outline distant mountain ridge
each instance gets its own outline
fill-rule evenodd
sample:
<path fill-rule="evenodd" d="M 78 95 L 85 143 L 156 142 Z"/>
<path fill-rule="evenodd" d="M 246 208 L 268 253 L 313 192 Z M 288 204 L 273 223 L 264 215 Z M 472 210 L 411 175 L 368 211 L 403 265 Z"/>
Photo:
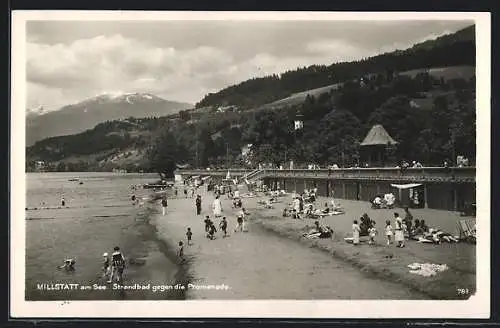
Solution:
<path fill-rule="evenodd" d="M 117 94 L 103 94 L 87 99 L 75 104 L 65 106 L 58 110 L 54 111 L 46 111 L 40 106 L 28 112 L 26 128 L 26 145 L 29 146 L 38 141 L 49 137 L 75 134 L 92 128 L 97 124 L 102 122 L 130 117 L 142 118 L 145 117 L 156 117 L 174 114 L 182 110 L 187 109 L 193 106 L 190 104 L 166 100 L 150 93 L 121 93 Z"/>

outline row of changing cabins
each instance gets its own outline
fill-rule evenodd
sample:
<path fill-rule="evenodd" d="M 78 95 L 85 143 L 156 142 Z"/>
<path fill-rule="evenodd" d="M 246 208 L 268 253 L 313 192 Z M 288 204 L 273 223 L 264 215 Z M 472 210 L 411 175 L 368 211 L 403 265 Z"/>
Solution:
<path fill-rule="evenodd" d="M 382 196 L 388 193 L 393 193 L 396 198 L 396 203 L 400 206 L 408 206 L 414 208 L 427 208 L 454 211 L 462 210 L 471 204 L 475 204 L 476 200 L 476 186 L 475 182 L 433 182 L 411 183 L 396 180 L 390 181 L 344 180 L 318 178 L 314 179 L 302 177 L 266 177 L 262 179 L 262 183 L 272 190 L 284 190 L 289 193 L 296 192 L 300 192 L 317 188 L 317 196 L 332 197 L 340 199 L 366 201 L 371 201 L 378 195 Z M 226 179 L 222 176 L 213 175 L 211 180 L 219 183 Z"/>

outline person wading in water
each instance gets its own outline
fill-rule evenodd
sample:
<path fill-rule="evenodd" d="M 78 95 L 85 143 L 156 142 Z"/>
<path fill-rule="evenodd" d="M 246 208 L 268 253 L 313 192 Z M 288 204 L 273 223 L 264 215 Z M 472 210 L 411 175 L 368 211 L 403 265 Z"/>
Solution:
<path fill-rule="evenodd" d="M 110 277 L 107 283 L 111 283 L 116 276 L 116 282 L 121 283 L 124 269 L 125 267 L 125 259 L 118 246 L 116 246 L 115 248 L 114 246 L 114 251 L 112 254 L 112 267 Z"/>

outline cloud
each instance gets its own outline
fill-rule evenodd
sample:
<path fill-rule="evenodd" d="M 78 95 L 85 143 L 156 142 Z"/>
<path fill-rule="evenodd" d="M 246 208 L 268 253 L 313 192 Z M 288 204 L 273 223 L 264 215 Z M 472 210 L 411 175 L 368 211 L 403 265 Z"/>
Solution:
<path fill-rule="evenodd" d="M 81 35 L 77 31 L 89 31 L 93 28 L 71 30 L 72 25 L 65 25 L 64 31 L 57 29 L 43 32 L 43 25 L 28 34 L 27 53 L 28 108 L 41 105 L 50 110 L 113 90 L 122 90 L 126 92 L 150 92 L 166 99 L 195 103 L 207 94 L 251 78 L 263 76 L 314 64 L 330 64 L 334 62 L 358 59 L 397 48 L 402 49 L 410 45 L 415 38 L 402 41 L 398 38 L 389 39 L 379 38 L 379 42 L 362 42 L 354 36 L 346 39 L 346 34 L 320 23 L 312 33 L 301 25 L 293 31 L 294 24 L 283 27 L 275 26 L 235 25 L 231 28 L 217 29 L 216 25 L 204 29 L 195 24 L 164 30 L 145 29 L 140 33 L 140 26 L 127 26 L 110 34 L 103 30 L 102 35 L 84 36 L 73 41 L 71 35 Z M 48 40 L 50 36 L 67 35 L 64 41 Z M 423 40 L 422 33 L 417 39 Z M 182 31 L 190 32 L 183 36 Z M 182 38 L 189 39 L 183 43 Z M 210 36 L 219 35 L 216 39 Z"/>
<path fill-rule="evenodd" d="M 351 61 L 366 56 L 372 52 L 374 52 L 363 48 L 349 43 L 343 40 L 331 39 L 317 39 L 307 44 L 306 48 L 310 53 L 322 56 L 326 56 L 330 59 L 332 63 L 342 61 Z"/>
<path fill-rule="evenodd" d="M 100 36 L 88 39 L 77 40 L 69 44 L 57 44 L 51 45 L 29 42 L 27 50 L 27 79 L 31 86 L 29 90 L 29 104 L 48 102 L 54 102 L 51 98 L 64 96 L 78 90 L 82 93 L 82 97 L 92 96 L 93 94 L 118 89 L 134 92 L 154 91 L 165 94 L 176 90 L 180 87 L 187 87 L 201 76 L 209 75 L 222 71 L 235 63 L 230 53 L 208 46 L 202 46 L 185 50 L 178 50 L 171 47 L 162 48 L 144 44 L 137 40 L 125 38 L 119 34 L 112 36 Z M 184 100 L 194 101 L 199 94 L 188 96 Z M 46 94 L 42 90 L 52 90 Z M 46 99 L 34 99 L 42 97 Z"/>

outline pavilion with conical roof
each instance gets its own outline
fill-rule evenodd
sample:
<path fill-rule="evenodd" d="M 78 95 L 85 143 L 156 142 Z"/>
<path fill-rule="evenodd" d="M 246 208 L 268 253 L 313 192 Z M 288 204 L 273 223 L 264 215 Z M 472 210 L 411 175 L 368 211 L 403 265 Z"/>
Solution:
<path fill-rule="evenodd" d="M 360 144 L 362 152 L 362 157 L 370 166 L 379 165 L 383 166 L 386 164 L 388 157 L 388 150 L 396 145 L 397 145 L 397 141 L 394 140 L 384 128 L 382 125 L 374 125 L 370 130 L 364 139 Z"/>

